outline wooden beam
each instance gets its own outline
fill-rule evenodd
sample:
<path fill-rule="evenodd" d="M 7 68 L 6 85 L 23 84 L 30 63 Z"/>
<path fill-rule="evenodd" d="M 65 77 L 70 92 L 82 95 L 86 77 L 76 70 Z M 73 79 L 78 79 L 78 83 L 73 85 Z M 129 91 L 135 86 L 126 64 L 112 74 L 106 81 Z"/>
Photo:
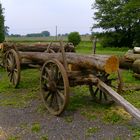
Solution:
<path fill-rule="evenodd" d="M 128 112 L 139 121 L 140 121 L 140 111 L 126 100 L 116 92 L 110 87 L 103 82 L 101 81 L 99 81 L 98 86 L 101 90 L 108 94 L 112 97 L 114 101 L 120 105 Z"/>

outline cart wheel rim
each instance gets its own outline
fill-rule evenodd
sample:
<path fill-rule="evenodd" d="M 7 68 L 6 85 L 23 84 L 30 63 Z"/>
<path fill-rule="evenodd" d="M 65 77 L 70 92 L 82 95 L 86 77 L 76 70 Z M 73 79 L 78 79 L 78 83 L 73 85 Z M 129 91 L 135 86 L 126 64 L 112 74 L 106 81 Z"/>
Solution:
<path fill-rule="evenodd" d="M 69 99 L 69 83 L 67 74 L 62 64 L 57 60 L 53 59 L 48 61 L 43 65 L 41 75 L 41 81 L 40 79 L 41 85 L 41 95 L 44 103 L 49 112 L 54 115 L 60 115 L 65 109 L 68 103 Z"/>
<path fill-rule="evenodd" d="M 5 60 L 6 65 L 5 63 L 6 71 L 7 71 L 10 82 L 15 88 L 17 87 L 20 81 L 20 63 L 19 56 L 15 50 L 13 49 L 12 49 L 8 51 L 5 56 L 6 58 L 6 62 Z"/>

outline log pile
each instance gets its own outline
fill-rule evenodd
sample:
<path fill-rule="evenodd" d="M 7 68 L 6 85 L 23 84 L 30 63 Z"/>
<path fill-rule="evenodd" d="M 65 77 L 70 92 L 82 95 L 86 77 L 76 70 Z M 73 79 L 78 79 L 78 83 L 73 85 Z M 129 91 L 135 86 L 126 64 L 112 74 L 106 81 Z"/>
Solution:
<path fill-rule="evenodd" d="M 140 47 L 134 47 L 133 50 L 128 50 L 128 51 L 124 56 L 119 59 L 120 63 L 120 68 L 132 69 L 135 74 L 133 75 L 137 78 L 140 79 Z"/>

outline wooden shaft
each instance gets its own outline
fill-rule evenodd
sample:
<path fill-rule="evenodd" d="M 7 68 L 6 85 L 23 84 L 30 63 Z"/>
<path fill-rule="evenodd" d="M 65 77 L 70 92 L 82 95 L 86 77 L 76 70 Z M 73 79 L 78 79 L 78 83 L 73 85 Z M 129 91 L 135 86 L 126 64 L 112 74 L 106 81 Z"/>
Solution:
<path fill-rule="evenodd" d="M 65 70 L 68 71 L 68 65 L 67 64 L 65 52 L 62 40 L 61 39 L 60 44 L 62 54 L 63 62 Z"/>
<path fill-rule="evenodd" d="M 103 91 L 111 96 L 115 102 L 116 102 L 120 105 L 128 112 L 139 121 L 140 121 L 140 111 L 131 104 L 116 92 L 110 87 L 103 82 L 101 81 L 99 81 L 98 86 L 99 88 L 103 90 Z"/>

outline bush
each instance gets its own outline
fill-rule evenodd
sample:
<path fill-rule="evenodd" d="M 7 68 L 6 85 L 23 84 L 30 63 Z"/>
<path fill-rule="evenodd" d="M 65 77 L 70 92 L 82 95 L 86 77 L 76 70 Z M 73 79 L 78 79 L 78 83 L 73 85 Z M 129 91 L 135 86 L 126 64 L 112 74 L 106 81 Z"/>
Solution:
<path fill-rule="evenodd" d="M 1 43 L 5 40 L 4 29 L 4 22 L 3 9 L 1 3 L 0 4 L 0 43 Z"/>
<path fill-rule="evenodd" d="M 79 33 L 77 32 L 71 32 L 68 36 L 68 41 L 73 43 L 74 46 L 77 46 L 81 41 L 81 37 Z"/>

